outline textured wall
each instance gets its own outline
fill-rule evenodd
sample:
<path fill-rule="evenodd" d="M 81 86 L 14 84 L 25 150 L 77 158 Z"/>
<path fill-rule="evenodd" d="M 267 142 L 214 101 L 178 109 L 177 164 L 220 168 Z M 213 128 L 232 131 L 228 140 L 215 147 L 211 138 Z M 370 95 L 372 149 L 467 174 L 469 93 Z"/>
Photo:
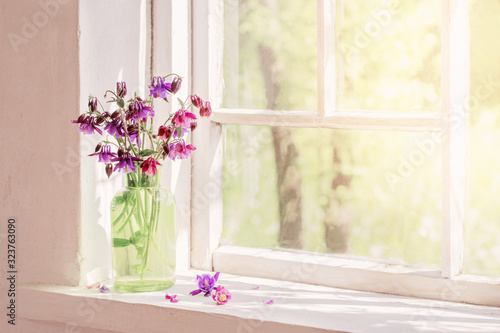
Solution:
<path fill-rule="evenodd" d="M 1 220 L 0 234 L 6 234 L 7 217 L 15 217 L 17 228 L 17 245 L 19 279 L 21 283 L 44 283 L 75 284 L 79 283 L 79 268 L 77 258 L 78 240 L 80 176 L 79 165 L 79 135 L 70 122 L 77 114 L 79 105 L 78 2 L 64 0 L 23 1 L 0 1 L 0 105 L 1 115 L 0 128 Z M 5 250 L 1 250 L 1 255 L 5 255 Z"/>

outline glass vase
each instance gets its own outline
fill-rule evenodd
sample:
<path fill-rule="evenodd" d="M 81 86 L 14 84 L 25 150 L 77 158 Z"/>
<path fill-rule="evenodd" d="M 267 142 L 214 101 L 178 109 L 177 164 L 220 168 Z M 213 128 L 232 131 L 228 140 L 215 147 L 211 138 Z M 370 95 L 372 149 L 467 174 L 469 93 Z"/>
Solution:
<path fill-rule="evenodd" d="M 111 203 L 113 281 L 115 290 L 119 292 L 141 292 L 161 290 L 171 287 L 175 281 L 175 203 L 173 195 L 167 190 L 160 186 L 160 171 L 154 176 L 143 175 L 138 167 L 136 172 L 130 172 L 126 174 L 126 187 L 115 195 Z"/>

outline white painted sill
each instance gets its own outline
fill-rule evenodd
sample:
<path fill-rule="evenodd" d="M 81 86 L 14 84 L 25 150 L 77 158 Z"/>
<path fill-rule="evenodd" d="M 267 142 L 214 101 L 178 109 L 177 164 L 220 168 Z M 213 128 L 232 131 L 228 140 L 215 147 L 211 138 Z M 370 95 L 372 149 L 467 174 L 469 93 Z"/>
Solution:
<path fill-rule="evenodd" d="M 20 318 L 65 323 L 69 330 L 80 327 L 130 333 L 147 332 L 191 332 L 218 333 L 235 332 L 239 333 L 282 332 L 292 333 L 307 332 L 382 332 L 386 333 L 417 332 L 500 332 L 500 308 L 420 299 L 324 287 L 288 282 L 237 276 L 221 273 L 219 282 L 232 292 L 232 299 L 227 305 L 217 306 L 212 300 L 201 295 L 189 296 L 189 292 L 195 288 L 194 278 L 200 271 L 189 271 L 178 275 L 176 285 L 167 291 L 178 295 L 179 303 L 171 303 L 164 299 L 166 291 L 134 294 L 107 293 L 103 295 L 96 290 L 87 290 L 83 287 L 47 286 L 32 286 L 22 288 L 19 301 L 22 309 L 19 314 Z M 274 304 L 268 305 L 261 301 L 273 299 Z"/>

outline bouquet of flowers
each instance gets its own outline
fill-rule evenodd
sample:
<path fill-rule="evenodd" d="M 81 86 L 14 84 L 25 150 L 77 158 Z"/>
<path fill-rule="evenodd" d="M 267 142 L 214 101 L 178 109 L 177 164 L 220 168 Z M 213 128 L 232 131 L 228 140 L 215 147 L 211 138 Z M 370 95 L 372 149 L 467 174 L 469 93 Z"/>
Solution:
<path fill-rule="evenodd" d="M 108 179 L 116 170 L 127 173 L 135 172 L 138 164 L 142 173 L 149 175 L 156 175 L 158 164 L 168 156 L 171 160 L 188 158 L 196 148 L 191 144 L 186 144 L 185 139 L 186 135 L 197 128 L 197 116 L 189 110 L 194 107 L 198 109 L 200 117 L 209 117 L 212 112 L 210 102 L 204 101 L 197 95 L 191 95 L 183 101 L 179 98 L 180 110 L 170 115 L 163 125 L 159 126 L 158 131 L 154 130 L 154 116 L 153 101 L 158 98 L 168 102 L 168 95 L 175 95 L 181 87 L 182 78 L 174 73 L 164 77 L 156 76 L 149 87 L 150 93 L 148 98 L 144 99 L 134 94 L 133 98 L 126 100 L 127 92 L 126 82 L 117 82 L 115 91 L 108 90 L 104 97 L 111 96 L 107 103 L 116 103 L 117 109 L 113 112 L 107 112 L 99 100 L 93 96 L 89 96 L 88 107 L 88 112 L 81 114 L 78 119 L 72 122 L 79 124 L 78 130 L 85 134 L 92 134 L 97 133 L 105 137 L 96 147 L 95 152 L 89 156 L 99 156 L 99 162 L 105 163 L 105 168 Z M 173 76 L 172 82 L 166 82 L 167 78 Z"/>
<path fill-rule="evenodd" d="M 180 110 L 168 115 L 168 119 L 155 130 L 154 123 L 155 112 L 153 103 L 157 98 L 168 102 L 169 95 L 175 95 L 181 87 L 182 78 L 175 74 L 171 74 L 164 77 L 156 76 L 149 87 L 150 95 L 145 99 L 135 95 L 126 101 L 127 91 L 126 82 L 117 82 L 116 91 L 107 90 L 104 96 L 116 109 L 111 112 L 106 111 L 100 101 L 94 96 L 89 96 L 88 111 L 72 122 L 79 124 L 78 130 L 85 134 L 97 133 L 103 137 L 90 156 L 98 156 L 98 162 L 104 163 L 108 178 L 115 172 L 122 172 L 126 174 L 127 187 L 115 195 L 111 203 L 111 230 L 113 253 L 114 288 L 118 291 L 149 291 L 165 289 L 171 286 L 175 280 L 175 200 L 170 192 L 160 187 L 157 166 L 168 157 L 172 160 L 190 158 L 196 147 L 186 143 L 186 136 L 197 128 L 197 116 L 189 110 L 197 108 L 201 117 L 209 117 L 212 111 L 209 101 L 203 101 L 198 95 L 190 95 L 184 100 L 178 99 Z M 172 77 L 171 81 L 167 82 L 168 77 Z"/>

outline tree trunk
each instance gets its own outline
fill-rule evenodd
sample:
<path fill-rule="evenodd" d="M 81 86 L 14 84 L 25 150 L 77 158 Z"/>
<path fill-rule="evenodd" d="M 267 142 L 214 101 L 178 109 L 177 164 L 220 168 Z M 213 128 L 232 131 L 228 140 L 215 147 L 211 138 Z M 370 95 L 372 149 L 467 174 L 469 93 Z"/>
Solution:
<path fill-rule="evenodd" d="M 333 253 L 342 253 L 347 252 L 350 227 L 353 217 L 350 211 L 342 202 L 337 193 L 337 191 L 340 186 L 349 187 L 353 176 L 343 173 L 341 166 L 343 161 L 342 161 L 338 146 L 338 135 L 333 135 L 332 139 L 333 153 L 333 161 L 334 168 L 337 172 L 332 181 L 330 199 L 325 211 L 325 218 L 324 222 L 325 228 L 325 240 L 327 251 Z"/>
<path fill-rule="evenodd" d="M 275 153 L 278 181 L 277 183 L 278 187 L 280 223 L 279 243 L 281 247 L 301 249 L 303 245 L 302 238 L 302 207 L 301 184 L 301 175 L 296 165 L 299 154 L 295 146 L 292 133 L 290 129 L 285 127 L 272 127 L 272 136 Z M 260 63 L 265 80 L 267 104 L 267 109 L 273 110 L 277 109 L 277 101 L 280 93 L 281 77 L 274 51 L 270 47 L 260 44 L 259 47 Z"/>

